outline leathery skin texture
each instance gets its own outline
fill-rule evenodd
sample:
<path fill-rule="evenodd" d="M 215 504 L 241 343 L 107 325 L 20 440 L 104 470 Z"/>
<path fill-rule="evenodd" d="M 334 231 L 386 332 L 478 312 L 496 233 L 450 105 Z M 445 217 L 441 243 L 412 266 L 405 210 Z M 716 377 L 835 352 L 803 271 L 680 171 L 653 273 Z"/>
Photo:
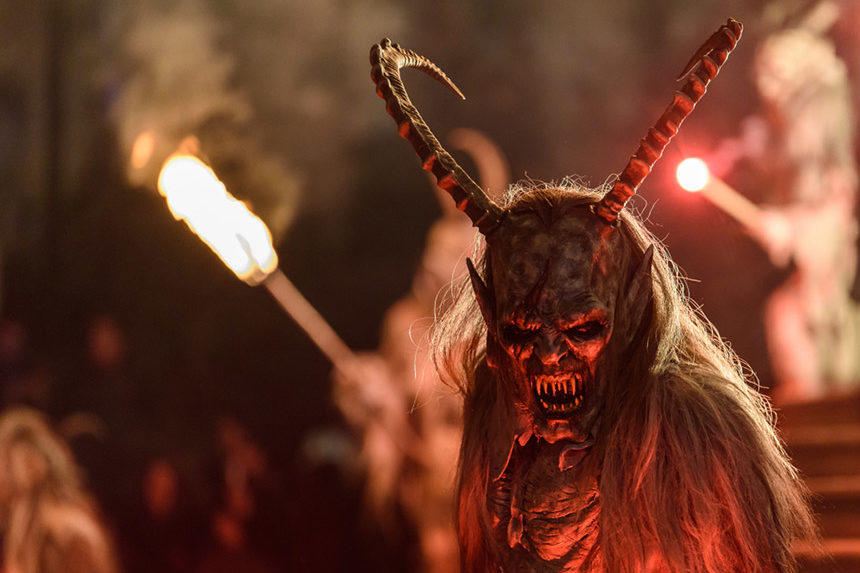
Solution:
<path fill-rule="evenodd" d="M 595 542 L 600 505 L 598 492 L 599 464 L 589 455 L 601 403 L 600 366 L 612 333 L 622 282 L 629 277 L 629 254 L 620 234 L 593 213 L 590 206 L 579 200 L 563 201 L 514 206 L 488 241 L 489 285 L 478 284 L 476 291 L 488 325 L 488 361 L 496 381 L 512 399 L 517 419 L 517 434 L 503 467 L 488 487 L 487 504 L 498 546 L 508 548 L 505 571 L 578 571 Z"/>

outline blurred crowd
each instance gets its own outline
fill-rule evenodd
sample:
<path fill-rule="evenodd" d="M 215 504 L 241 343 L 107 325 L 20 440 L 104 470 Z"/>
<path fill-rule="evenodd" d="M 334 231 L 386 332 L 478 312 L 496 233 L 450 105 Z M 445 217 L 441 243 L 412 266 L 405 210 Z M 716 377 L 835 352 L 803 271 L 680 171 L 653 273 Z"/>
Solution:
<path fill-rule="evenodd" d="M 50 573 L 54 571 L 153 573 L 275 572 L 288 570 L 296 555 L 289 540 L 287 484 L 264 450 L 238 418 L 226 412 L 212 420 L 207 442 L 181 448 L 164 439 L 151 397 L 144 396 L 128 360 L 130 349 L 123 329 L 114 316 L 103 314 L 91 318 L 86 335 L 86 353 L 78 365 L 65 371 L 45 361 L 29 341 L 27 325 L 10 317 L 0 322 L 0 525 L 5 545 L 3 570 L 24 573 Z M 38 555 L 25 563 L 18 558 L 15 543 Z M 49 565 L 43 545 L 54 543 L 56 566 Z M 53 542 L 30 530 L 42 527 L 55 533 Z M 59 516 L 84 532 L 70 535 Z M 311 502 L 320 495 L 310 488 L 304 492 Z M 17 458 L 26 471 L 18 472 Z"/>

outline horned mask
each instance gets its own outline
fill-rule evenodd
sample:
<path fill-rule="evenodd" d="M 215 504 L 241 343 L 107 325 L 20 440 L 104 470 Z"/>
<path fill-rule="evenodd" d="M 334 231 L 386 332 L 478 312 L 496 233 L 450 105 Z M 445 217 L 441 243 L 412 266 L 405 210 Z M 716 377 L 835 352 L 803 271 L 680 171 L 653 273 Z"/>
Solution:
<path fill-rule="evenodd" d="M 440 144 L 408 97 L 399 70 L 412 67 L 429 74 L 462 98 L 463 94 L 441 69 L 427 59 L 386 39 L 371 48 L 372 78 L 401 136 L 408 140 L 427 169 L 484 236 L 488 245 L 484 278 L 469 260 L 468 264 L 472 283 L 487 329 L 487 360 L 503 384 L 507 384 L 524 419 L 524 435 L 536 434 L 553 443 L 564 438 L 582 444 L 588 443 L 590 429 L 599 411 L 609 346 L 629 344 L 629 333 L 616 333 L 619 316 L 645 313 L 649 302 L 651 251 L 634 253 L 619 221 L 626 203 L 635 193 L 734 48 L 743 30 L 740 23 L 731 19 L 702 45 L 682 71 L 683 86 L 675 93 L 672 102 L 649 131 L 607 193 L 569 194 L 557 190 L 535 189 L 503 208 L 493 202 Z"/>

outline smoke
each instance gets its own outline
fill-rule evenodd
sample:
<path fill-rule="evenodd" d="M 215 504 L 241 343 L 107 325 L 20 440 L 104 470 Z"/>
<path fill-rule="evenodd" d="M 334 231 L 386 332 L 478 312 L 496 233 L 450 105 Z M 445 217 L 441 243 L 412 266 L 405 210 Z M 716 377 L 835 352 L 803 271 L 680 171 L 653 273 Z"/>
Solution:
<path fill-rule="evenodd" d="M 174 152 L 185 138 L 193 135 L 199 140 L 202 158 L 210 164 L 236 196 L 252 202 L 255 210 L 268 224 L 276 238 L 281 235 L 293 217 L 298 196 L 298 180 L 277 156 L 272 154 L 257 133 L 253 106 L 247 94 L 234 86 L 238 58 L 225 48 L 224 37 L 230 32 L 203 0 L 183 0 L 173 3 L 129 2 L 119 8 L 122 33 L 114 65 L 118 70 L 120 88 L 111 111 L 129 181 L 134 185 L 154 189 L 159 170 L 167 156 Z"/>

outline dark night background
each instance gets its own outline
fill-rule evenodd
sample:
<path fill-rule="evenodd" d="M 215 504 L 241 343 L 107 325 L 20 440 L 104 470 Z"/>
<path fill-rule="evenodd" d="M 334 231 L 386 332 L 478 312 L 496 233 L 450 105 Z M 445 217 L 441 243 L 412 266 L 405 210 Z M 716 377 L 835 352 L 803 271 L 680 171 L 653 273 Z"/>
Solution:
<path fill-rule="evenodd" d="M 737 225 L 698 197 L 682 193 L 673 182 L 674 167 L 684 154 L 709 153 L 721 139 L 737 135 L 740 120 L 758 109 L 749 66 L 757 42 L 766 32 L 761 3 L 737 0 L 576 2 L 333 0 L 145 0 L 34 0 L 0 3 L 3 48 L 0 52 L 0 317 L 25 325 L 30 363 L 43 372 L 51 389 L 43 407 L 59 418 L 87 393 L 86 329 L 93 316 L 113 315 L 128 337 L 129 357 L 124 369 L 136 395 L 121 415 L 135 428 L 134 449 L 111 458 L 131 490 L 134 472 L 148 457 L 165 454 L 194 467 L 197 457 L 211 454 L 213 425 L 225 413 L 237 417 L 267 452 L 284 485 L 286 518 L 280 525 L 286 559 L 306 570 L 402 570 L 396 548 L 385 557 L 373 556 L 383 545 L 358 517 L 356 484 L 332 467 L 312 463 L 304 449 L 310 437 L 342 427 L 330 397 L 330 364 L 263 290 L 239 282 L 181 222 L 173 221 L 154 185 L 158 165 L 186 134 L 195 134 L 216 171 L 235 195 L 250 202 L 272 228 L 283 270 L 355 351 L 376 348 L 381 314 L 408 289 L 428 227 L 440 210 L 410 147 L 400 139 L 369 79 L 368 49 L 385 35 L 427 56 L 444 68 L 469 98 L 463 103 L 417 72 L 404 73 L 412 97 L 441 140 L 454 127 L 479 128 L 507 153 L 514 176 L 554 181 L 576 173 L 595 185 L 621 170 L 640 139 L 670 100 L 675 78 L 697 46 L 730 15 L 746 23 L 743 41 L 634 201 L 690 280 L 692 296 L 766 385 L 770 382 L 761 321 L 762 302 L 782 276 Z M 128 164 L 132 141 L 143 130 L 153 130 L 158 144 L 153 171 L 135 172 Z M 755 201 L 758 190 L 740 188 Z"/>

